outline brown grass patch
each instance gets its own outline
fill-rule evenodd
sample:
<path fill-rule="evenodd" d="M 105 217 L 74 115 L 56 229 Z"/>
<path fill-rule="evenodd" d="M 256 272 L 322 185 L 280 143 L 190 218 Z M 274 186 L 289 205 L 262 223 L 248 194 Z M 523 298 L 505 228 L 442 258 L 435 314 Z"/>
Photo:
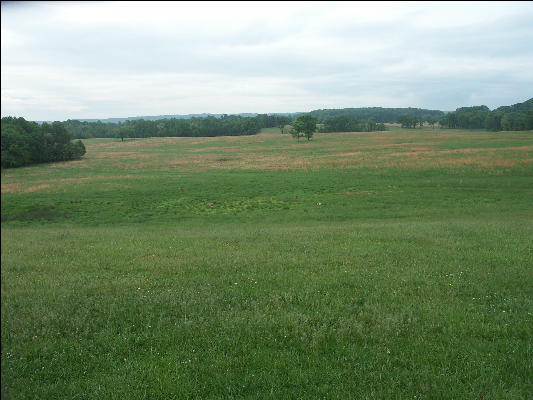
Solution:
<path fill-rule="evenodd" d="M 154 155 L 137 152 L 100 152 L 98 153 L 92 154 L 90 158 L 95 159 L 107 159 L 111 158 L 122 159 L 129 159 L 148 158 Z"/>
<path fill-rule="evenodd" d="M 349 153 L 345 153 L 333 154 L 334 156 L 343 157 L 348 157 L 359 156 L 363 154 L 362 152 L 347 152 Z"/>
<path fill-rule="evenodd" d="M 95 181 L 110 180 L 118 180 L 136 178 L 140 176 L 134 175 L 112 176 L 97 175 L 99 176 L 84 177 L 72 178 L 50 179 L 34 181 L 32 186 L 24 186 L 18 183 L 1 184 L 1 193 L 29 193 L 55 187 L 62 187 L 65 185 L 88 183 Z M 111 182 L 104 184 L 110 185 L 115 184 Z"/>
<path fill-rule="evenodd" d="M 30 193 L 38 191 L 45 189 L 50 188 L 51 185 L 47 184 L 36 185 L 27 187 L 21 187 L 21 185 L 17 183 L 15 184 L 2 184 L 1 187 L 1 192 L 2 194 L 7 193 Z"/>
<path fill-rule="evenodd" d="M 373 191 L 347 191 L 349 192 L 344 192 L 344 194 L 351 195 L 368 194 L 374 194 L 377 192 Z"/>
<path fill-rule="evenodd" d="M 14 193 L 21 192 L 21 185 L 18 183 L 13 183 L 11 184 L 1 184 L 1 192 L 2 194 L 7 193 Z"/>

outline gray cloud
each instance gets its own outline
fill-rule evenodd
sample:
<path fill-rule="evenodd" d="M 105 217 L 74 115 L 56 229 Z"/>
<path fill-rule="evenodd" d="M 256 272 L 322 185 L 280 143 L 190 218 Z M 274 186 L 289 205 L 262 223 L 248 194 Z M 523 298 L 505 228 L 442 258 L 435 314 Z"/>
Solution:
<path fill-rule="evenodd" d="M 450 110 L 460 106 L 485 104 L 492 108 L 525 100 L 532 96 L 533 71 L 533 3 L 254 3 L 180 3 L 2 3 L 2 115 L 15 115 L 34 119 L 100 118 L 125 116 L 205 112 L 267 112 L 304 111 L 316 108 L 375 106 L 394 107 L 411 106 Z"/>

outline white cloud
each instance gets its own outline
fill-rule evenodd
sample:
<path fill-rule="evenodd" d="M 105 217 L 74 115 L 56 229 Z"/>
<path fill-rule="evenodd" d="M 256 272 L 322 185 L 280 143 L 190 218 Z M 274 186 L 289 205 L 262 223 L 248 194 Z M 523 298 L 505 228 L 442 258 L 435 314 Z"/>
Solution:
<path fill-rule="evenodd" d="M 216 2 L 106 3 L 77 2 L 73 3 L 2 3 L 2 115 L 18 115 L 32 119 L 100 118 L 124 116 L 205 112 L 264 112 L 303 111 L 315 108 L 371 106 L 418 106 L 450 110 L 475 100 L 493 107 L 525 100 L 531 96 L 533 60 L 533 29 L 528 21 L 533 20 L 533 3 L 486 3 L 340 2 L 336 3 L 288 2 L 220 3 Z"/>

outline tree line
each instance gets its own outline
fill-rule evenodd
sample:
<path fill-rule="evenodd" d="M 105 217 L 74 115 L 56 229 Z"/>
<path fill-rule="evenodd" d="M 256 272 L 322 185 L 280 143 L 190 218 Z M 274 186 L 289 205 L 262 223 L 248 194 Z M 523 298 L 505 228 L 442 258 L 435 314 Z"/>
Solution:
<path fill-rule="evenodd" d="M 464 107 L 456 109 L 456 111 L 449 113 L 442 117 L 439 122 L 442 126 L 450 128 L 477 129 L 485 129 L 495 131 L 508 131 L 533 130 L 533 98 L 523 103 L 519 103 L 512 106 L 503 106 L 491 111 L 487 106 Z"/>
<path fill-rule="evenodd" d="M 212 116 L 204 117 L 195 117 L 188 119 L 179 119 L 175 118 L 152 120 L 138 119 L 115 123 L 111 122 L 104 123 L 99 121 L 95 122 L 83 122 L 76 120 L 68 120 L 64 123 L 67 130 L 76 138 L 84 139 L 89 138 L 133 138 L 158 137 L 205 137 L 250 135 L 257 134 L 262 128 L 283 127 L 291 122 L 291 119 L 285 116 L 261 114 L 254 117 L 246 117 L 224 114 L 217 118 Z"/>
<path fill-rule="evenodd" d="M 434 116 L 428 115 L 424 115 L 416 116 L 405 114 L 398 117 L 396 122 L 401 124 L 401 128 L 416 128 L 418 124 L 421 128 L 426 122 L 434 127 L 435 123 L 436 123 L 440 120 Z M 442 115 L 441 119 L 444 117 Z"/>
<path fill-rule="evenodd" d="M 382 131 L 386 130 L 386 126 L 382 123 L 377 123 L 376 118 L 369 118 L 371 119 L 361 121 L 355 117 L 348 115 L 338 115 L 334 116 L 328 117 L 323 120 L 319 129 L 320 132 L 359 132 Z"/>
<path fill-rule="evenodd" d="M 398 117 L 397 122 L 401 123 L 402 127 L 409 128 L 416 128 L 417 124 L 421 127 L 425 121 L 432 125 L 438 122 L 441 127 L 450 128 L 475 129 L 484 129 L 494 131 L 506 131 L 529 130 L 533 130 L 533 98 L 522 103 L 518 103 L 511 106 L 503 106 L 491 111 L 486 105 L 478 106 L 457 108 L 455 112 L 451 112 L 443 115 L 437 120 L 432 115 L 421 116 L 417 116 L 409 114 L 404 114 Z"/>
<path fill-rule="evenodd" d="M 347 116 L 360 121 L 368 121 L 373 119 L 378 123 L 391 123 L 396 122 L 401 115 L 410 115 L 414 117 L 421 117 L 430 116 L 438 119 L 445 114 L 444 111 L 415 108 L 393 108 L 371 107 L 366 107 L 364 108 L 323 109 L 311 111 L 310 114 L 316 117 L 320 123 L 324 122 L 326 119 L 339 116 Z"/>
<path fill-rule="evenodd" d="M 27 121 L 23 118 L 3 117 L 1 120 L 1 167 L 6 168 L 19 167 L 32 164 L 57 161 L 64 161 L 82 158 L 86 151 L 84 144 L 80 140 L 76 141 L 72 141 L 73 137 L 61 122 L 55 122 L 51 124 L 45 123 L 40 125 L 35 122 Z"/>
<path fill-rule="evenodd" d="M 137 137 L 193 137 L 243 135 L 257 134 L 263 128 L 278 127 L 283 130 L 299 116 L 306 113 L 292 113 L 285 115 L 258 114 L 252 117 L 222 114 L 219 118 L 214 116 L 185 118 L 141 119 L 128 120 L 121 122 L 113 122 L 66 120 L 65 127 L 78 139 L 116 137 L 122 138 Z M 369 107 L 365 108 L 354 108 L 314 110 L 309 113 L 316 118 L 321 127 L 321 132 L 364 131 L 385 130 L 384 122 L 395 122 L 400 115 L 407 113 L 417 116 L 428 115 L 438 118 L 445 113 L 441 111 L 412 108 L 394 108 Z"/>

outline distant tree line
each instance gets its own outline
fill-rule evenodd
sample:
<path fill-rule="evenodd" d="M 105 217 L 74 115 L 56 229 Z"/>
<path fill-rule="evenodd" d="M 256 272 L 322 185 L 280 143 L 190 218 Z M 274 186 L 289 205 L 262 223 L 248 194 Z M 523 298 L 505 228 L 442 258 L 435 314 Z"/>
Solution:
<path fill-rule="evenodd" d="M 72 139 L 97 138 L 122 138 L 169 137 L 202 137 L 248 135 L 256 134 L 263 128 L 279 127 L 283 133 L 289 124 L 300 121 L 289 131 L 298 138 L 305 136 L 309 141 L 318 124 L 320 132 L 380 131 L 386 129 L 384 122 L 400 122 L 402 127 L 415 128 L 427 122 L 433 126 L 437 121 L 443 127 L 451 128 L 501 130 L 533 130 L 533 98 L 522 103 L 500 107 L 492 111 L 486 106 L 466 107 L 458 108 L 455 112 L 445 113 L 441 111 L 415 108 L 383 108 L 379 107 L 332 109 L 316 110 L 306 114 L 314 118 L 297 119 L 304 113 L 295 113 L 283 115 L 260 114 L 253 116 L 227 115 L 201 117 L 154 119 L 150 120 L 140 119 L 127 120 L 123 122 L 95 122 L 72 120 L 60 122 L 38 124 L 21 118 L 5 117 L 1 119 L 1 167 L 7 168 L 52 161 L 62 161 L 82 158 L 85 153 L 85 147 L 80 140 L 72 142 Z M 313 122 L 315 129 L 311 130 Z"/>
<path fill-rule="evenodd" d="M 64 161 L 78 159 L 84 155 L 86 151 L 85 147 L 81 141 L 72 141 L 73 137 L 60 122 L 38 124 L 34 122 L 27 121 L 23 118 L 3 117 L 1 120 L 1 168 L 19 167 L 32 164 L 56 161 Z"/>
<path fill-rule="evenodd" d="M 510 106 L 503 106 L 491 111 L 486 105 L 478 106 L 457 108 L 455 112 L 451 112 L 443 115 L 437 120 L 432 115 L 418 116 L 410 114 L 405 114 L 401 115 L 397 118 L 397 122 L 403 127 L 408 128 L 416 128 L 417 125 L 422 126 L 426 121 L 433 126 L 437 121 L 441 127 L 451 128 L 474 129 L 483 129 L 497 131 L 533 130 L 533 98 L 521 103 Z"/>
<path fill-rule="evenodd" d="M 435 123 L 436 123 L 440 120 L 435 117 L 430 115 L 424 115 L 416 116 L 405 114 L 398 117 L 396 122 L 401 124 L 401 127 L 406 128 L 416 128 L 418 124 L 421 128 L 426 122 L 434 127 Z"/>
<path fill-rule="evenodd" d="M 376 131 L 382 131 L 386 130 L 386 126 L 382 123 L 377 123 L 375 118 L 371 118 L 365 121 L 361 121 L 355 117 L 347 115 L 338 115 L 325 118 L 322 123 L 319 129 L 320 132 L 353 132 Z"/>
<path fill-rule="evenodd" d="M 212 117 L 195 117 L 188 119 L 179 119 L 175 118 L 152 120 L 136 119 L 117 123 L 89 122 L 83 122 L 76 120 L 68 120 L 64 123 L 67 130 L 76 138 L 109 138 L 114 137 L 123 139 L 128 138 L 163 137 L 206 137 L 251 135 L 256 134 L 263 128 L 279 127 L 281 128 L 290 123 L 290 118 L 285 116 L 261 114 L 254 117 L 246 117 L 223 114 L 220 118 Z"/>
<path fill-rule="evenodd" d="M 324 109 L 311 111 L 310 114 L 314 116 L 318 119 L 319 123 L 323 123 L 326 119 L 339 116 L 346 116 L 361 121 L 368 121 L 373 119 L 378 123 L 391 123 L 396 122 L 401 115 L 411 115 L 415 117 L 422 117 L 430 116 L 438 119 L 445 114 L 443 111 L 437 110 L 432 110 L 416 108 L 393 108 L 371 107 L 364 108 L 355 108 L 333 109 Z"/>
<path fill-rule="evenodd" d="M 286 126 L 294 122 L 297 114 L 289 116 L 260 114 L 254 117 L 246 117 L 224 114 L 217 118 L 212 116 L 204 117 L 195 117 L 188 119 L 180 119 L 176 118 L 153 120 L 138 119 L 115 123 L 111 122 L 90 122 L 74 120 L 68 120 L 64 122 L 66 128 L 76 139 L 95 138 L 119 138 L 123 140 L 129 138 L 162 137 L 205 137 L 251 135 L 259 133 L 262 128 L 278 127 L 284 134 Z M 385 124 L 377 123 L 375 118 L 370 118 L 367 122 L 347 115 L 340 115 L 326 118 L 322 121 L 320 131 L 327 132 L 366 131 L 385 130 Z"/>
<path fill-rule="evenodd" d="M 506 131 L 529 130 L 533 130 L 533 98 L 525 102 L 509 106 L 500 107 L 492 111 L 486 106 L 465 107 L 459 108 L 454 112 L 449 113 L 443 116 L 439 121 L 442 126 L 450 128 L 479 129 L 485 129 L 495 131 Z"/>

